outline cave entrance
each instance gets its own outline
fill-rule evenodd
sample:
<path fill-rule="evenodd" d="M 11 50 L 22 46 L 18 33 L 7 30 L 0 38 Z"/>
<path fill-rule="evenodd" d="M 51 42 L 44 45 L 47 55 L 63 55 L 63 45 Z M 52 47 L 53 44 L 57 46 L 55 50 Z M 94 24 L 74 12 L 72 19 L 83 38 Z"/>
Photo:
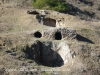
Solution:
<path fill-rule="evenodd" d="M 35 32 L 34 35 L 36 38 L 41 38 L 42 36 L 43 35 L 39 32 Z"/>
<path fill-rule="evenodd" d="M 55 19 L 47 18 L 46 18 L 42 21 L 44 21 L 43 24 L 44 25 L 54 27 L 56 27 L 56 20 Z"/>
<path fill-rule="evenodd" d="M 55 39 L 57 40 L 61 40 L 62 38 L 61 32 L 56 32 L 55 35 Z"/>

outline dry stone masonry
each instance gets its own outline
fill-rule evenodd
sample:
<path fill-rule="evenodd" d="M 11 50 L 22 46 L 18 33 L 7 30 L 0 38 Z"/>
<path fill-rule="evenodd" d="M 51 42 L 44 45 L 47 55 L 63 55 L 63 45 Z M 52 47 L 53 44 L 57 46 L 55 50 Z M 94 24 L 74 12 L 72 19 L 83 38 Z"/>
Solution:
<path fill-rule="evenodd" d="M 38 30 L 31 34 L 35 36 L 33 37 L 37 37 L 42 36 L 39 38 L 44 37 L 51 40 L 64 40 L 75 39 L 77 35 L 76 30 L 68 28 L 52 28 L 48 29 L 40 31 Z M 36 34 L 37 34 L 37 35 L 36 36 Z"/>

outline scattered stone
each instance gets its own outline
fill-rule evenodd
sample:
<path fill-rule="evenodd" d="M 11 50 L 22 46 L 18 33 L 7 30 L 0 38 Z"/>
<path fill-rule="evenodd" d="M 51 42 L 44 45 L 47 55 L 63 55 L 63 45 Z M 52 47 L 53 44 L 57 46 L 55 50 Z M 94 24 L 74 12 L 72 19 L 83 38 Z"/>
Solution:
<path fill-rule="evenodd" d="M 69 47 L 66 42 L 63 42 L 59 44 L 57 48 L 57 51 L 64 61 L 64 65 L 65 64 L 70 60 L 75 57 L 75 52 L 69 49 Z"/>

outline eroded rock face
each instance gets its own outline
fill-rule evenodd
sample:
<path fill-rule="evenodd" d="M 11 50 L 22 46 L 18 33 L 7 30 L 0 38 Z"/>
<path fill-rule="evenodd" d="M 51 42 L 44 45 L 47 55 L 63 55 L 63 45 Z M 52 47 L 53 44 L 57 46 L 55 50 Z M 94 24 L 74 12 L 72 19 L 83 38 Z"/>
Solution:
<path fill-rule="evenodd" d="M 43 35 L 41 36 L 47 38 L 45 39 L 54 40 L 62 40 L 75 39 L 77 35 L 76 30 L 67 28 L 51 28 L 49 29 L 44 30 L 42 31 L 38 31 Z M 34 33 L 37 32 L 36 30 Z M 32 34 L 33 34 L 33 33 L 32 32 Z"/>
<path fill-rule="evenodd" d="M 65 27 L 65 18 L 61 17 L 63 18 L 57 18 L 55 17 L 59 15 L 54 16 L 56 15 L 54 14 L 52 14 L 45 10 L 41 10 L 39 14 L 39 12 L 35 10 L 36 11 L 32 10 L 27 11 L 28 14 L 35 14 L 36 16 L 36 18 L 40 24 L 45 25 L 51 27 L 59 27 L 59 28 L 61 27 Z M 38 14 L 35 13 L 38 12 Z M 57 13 L 56 12 L 56 14 L 57 14 Z"/>
<path fill-rule="evenodd" d="M 61 66 L 65 64 L 72 59 L 75 55 L 74 51 L 70 50 L 69 47 L 66 42 L 62 42 L 60 43 L 47 41 L 39 42 L 41 41 L 36 41 L 36 42 L 32 44 L 30 48 L 26 49 L 27 50 L 29 51 L 26 51 L 28 55 L 31 59 L 35 59 L 41 62 L 43 65 L 56 67 L 57 66 Z"/>
<path fill-rule="evenodd" d="M 58 45 L 57 50 L 59 55 L 60 53 L 60 55 L 64 61 L 64 65 L 65 64 L 71 59 L 74 57 L 75 57 L 75 53 L 72 49 L 71 51 L 67 43 L 66 42 L 62 42 Z"/>
<path fill-rule="evenodd" d="M 35 36 L 34 34 L 37 32 L 41 33 L 42 37 L 45 37 L 46 39 L 53 40 L 66 40 L 75 39 L 77 35 L 77 34 L 76 30 L 68 28 L 49 28 L 51 29 L 46 29 L 42 31 L 38 30 L 35 31 L 31 34 Z"/>
<path fill-rule="evenodd" d="M 65 27 L 65 22 L 64 18 L 60 18 L 56 20 L 56 27 Z"/>

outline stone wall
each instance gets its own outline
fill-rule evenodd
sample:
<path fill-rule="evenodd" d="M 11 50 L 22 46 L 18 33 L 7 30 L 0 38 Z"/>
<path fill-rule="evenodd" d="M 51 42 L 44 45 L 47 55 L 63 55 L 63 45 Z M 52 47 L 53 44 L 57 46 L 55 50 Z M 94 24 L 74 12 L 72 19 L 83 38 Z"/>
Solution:
<path fill-rule="evenodd" d="M 75 39 L 77 35 L 76 30 L 67 28 L 51 28 L 49 29 L 44 30 L 40 31 L 39 32 L 43 35 L 41 36 L 47 38 L 45 39 L 56 40 L 64 40 Z M 58 34 L 58 39 L 54 38 L 57 36 L 56 33 L 61 33 L 61 35 Z M 34 35 L 38 30 L 34 32 L 31 34 Z M 60 36 L 61 38 L 62 39 L 59 38 Z"/>
<path fill-rule="evenodd" d="M 48 30 L 44 30 L 43 35 L 43 37 L 45 37 L 49 39 L 55 40 L 55 35 L 58 31 L 59 33 L 60 31 L 62 38 L 61 40 L 70 39 L 74 39 L 77 35 L 76 30 L 65 28 L 52 28 Z"/>

